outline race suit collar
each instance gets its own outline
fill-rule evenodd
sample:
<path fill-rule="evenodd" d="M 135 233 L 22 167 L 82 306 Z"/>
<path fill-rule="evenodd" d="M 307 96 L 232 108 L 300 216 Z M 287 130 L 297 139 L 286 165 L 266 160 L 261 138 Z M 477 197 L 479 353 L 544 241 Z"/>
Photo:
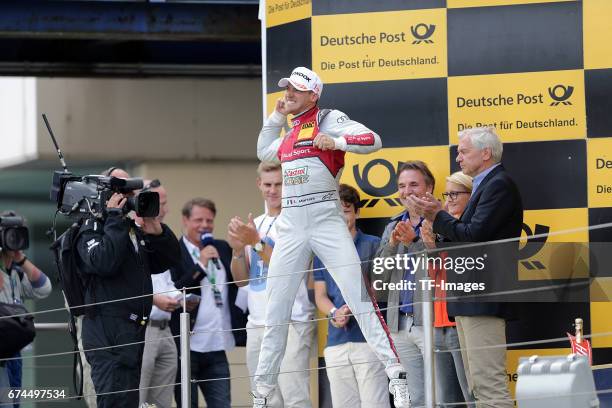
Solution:
<path fill-rule="evenodd" d="M 316 109 L 318 109 L 318 107 L 319 106 L 315 105 L 313 107 L 294 116 L 293 119 L 294 120 L 299 118 L 303 116 L 307 116 Z"/>

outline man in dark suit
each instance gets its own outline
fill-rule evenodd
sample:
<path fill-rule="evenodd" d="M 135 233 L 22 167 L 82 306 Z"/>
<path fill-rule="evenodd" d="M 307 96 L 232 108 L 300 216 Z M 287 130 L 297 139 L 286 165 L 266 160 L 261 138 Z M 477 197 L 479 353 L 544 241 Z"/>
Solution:
<path fill-rule="evenodd" d="M 226 241 L 209 238 L 202 240 L 202 234 L 213 234 L 216 209 L 214 202 L 203 198 L 194 198 L 183 205 L 182 214 L 184 234 L 180 241 L 182 262 L 180 267 L 171 269 L 172 278 L 177 288 L 203 286 L 187 291 L 200 296 L 199 304 L 190 310 L 193 334 L 190 339 L 191 357 L 191 379 L 198 380 L 231 377 L 226 353 L 236 345 L 244 345 L 246 340 L 244 331 L 231 332 L 230 329 L 245 327 L 247 317 L 235 305 L 237 289 L 235 284 L 225 284 L 233 280 L 230 269 L 232 250 Z M 191 395 L 191 407 L 198 407 L 197 385 L 199 385 L 209 408 L 230 408 L 230 380 L 218 380 L 192 384 Z M 180 325 L 177 312 L 170 323 L 173 334 L 179 334 Z M 175 388 L 175 397 L 180 406 L 180 387 Z M 176 374 L 180 382 L 180 368 Z"/>
<path fill-rule="evenodd" d="M 425 217 L 433 223 L 433 231 L 456 243 L 485 242 L 520 237 L 523 217 L 522 201 L 517 186 L 501 164 L 503 146 L 494 129 L 489 127 L 468 129 L 459 133 L 457 161 L 465 174 L 473 177 L 473 191 L 465 211 L 458 220 L 440 208 L 442 204 L 429 195 L 422 199 L 411 197 L 412 202 Z M 502 347 L 482 349 L 478 347 L 506 344 L 505 319 L 509 317 L 509 303 L 492 302 L 490 297 L 485 301 L 460 301 L 448 303 L 448 314 L 455 317 L 468 382 L 478 407 L 510 408 L 514 406 L 509 396 L 506 379 L 506 349 Z M 489 254 L 484 270 L 474 271 L 471 276 L 486 283 L 511 282 L 516 278 L 518 241 L 505 244 L 496 244 L 470 250 L 470 254 Z"/>

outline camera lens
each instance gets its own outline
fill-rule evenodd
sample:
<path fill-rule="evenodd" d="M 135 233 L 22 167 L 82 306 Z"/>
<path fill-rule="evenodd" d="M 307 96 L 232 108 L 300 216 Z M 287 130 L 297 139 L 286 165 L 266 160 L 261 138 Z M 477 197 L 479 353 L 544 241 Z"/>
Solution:
<path fill-rule="evenodd" d="M 137 206 L 136 211 L 139 216 L 146 217 L 155 217 L 159 215 L 159 194 L 156 192 L 141 192 L 137 197 Z"/>
<path fill-rule="evenodd" d="M 20 250 L 27 249 L 29 245 L 28 232 L 27 228 L 23 227 L 15 227 L 11 228 L 8 228 L 3 231 L 3 243 L 5 248 L 9 250 Z"/>

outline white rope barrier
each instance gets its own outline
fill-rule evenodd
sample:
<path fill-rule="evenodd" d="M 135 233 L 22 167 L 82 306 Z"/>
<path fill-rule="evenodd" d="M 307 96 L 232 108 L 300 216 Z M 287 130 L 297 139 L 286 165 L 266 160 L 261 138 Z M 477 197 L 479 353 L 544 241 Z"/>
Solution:
<path fill-rule="evenodd" d="M 544 339 L 491 345 L 466 348 L 461 348 L 445 350 L 435 349 L 436 353 L 456 352 L 458 351 L 488 349 L 518 347 L 567 341 L 567 337 L 555 337 L 557 338 Z M 287 326 L 293 324 L 314 324 L 321 321 L 332 320 L 326 316 L 319 318 L 315 318 L 305 322 L 292 321 L 271 325 L 260 326 L 231 329 L 207 330 L 198 330 L 190 331 L 190 335 L 197 334 L 211 334 L 264 329 L 270 327 L 276 327 Z M 162 337 L 150 340 L 127 343 L 116 345 L 82 350 L 82 352 L 86 352 L 100 351 L 117 348 L 157 342 L 169 339 L 174 339 L 180 337 L 180 335 Z M 19 357 L 5 358 L 0 359 L 0 362 L 22 359 L 29 359 L 51 357 L 76 354 L 81 352 L 80 350 L 44 354 L 34 355 L 27 355 Z M 588 335 L 583 335 L 584 338 L 590 338 L 612 336 L 612 332 L 598 332 Z M 406 305 L 397 305 L 377 309 L 380 311 L 385 311 L 399 308 Z M 363 315 L 376 313 L 376 310 L 365 312 L 345 315 L 351 317 L 358 315 Z M 416 305 L 424 302 L 414 302 L 410 305 Z"/>
<path fill-rule="evenodd" d="M 60 399 L 53 399 L 37 400 L 36 403 L 53 402 L 58 402 L 75 399 L 108 395 L 112 395 L 121 393 L 134 392 L 147 389 L 154 389 L 177 386 L 181 383 L 170 383 L 161 385 L 122 390 L 95 394 L 88 394 L 81 396 L 70 395 Z M 338 368 L 352 367 L 358 365 L 383 364 L 379 359 L 347 364 L 345 364 L 317 367 L 299 370 L 280 371 L 272 374 L 279 375 L 290 374 L 304 372 L 310 372 Z M 257 375 L 245 375 L 243 376 L 235 376 L 206 379 L 192 379 L 190 383 L 194 384 L 217 381 L 249 379 Z M 591 395 L 593 392 L 575 392 L 575 393 L 544 395 L 535 397 L 523 398 L 520 400 L 537 400 L 572 396 L 587 395 Z M 509 399 L 502 399 L 480 400 L 479 403 L 485 403 L 514 402 L 518 400 L 511 398 Z M 436 403 L 436 406 L 447 407 L 464 406 L 466 402 L 460 402 L 456 403 Z M 593 393 L 597 395 L 609 394 L 612 393 L 612 388 L 597 390 Z M 0 403 L 0 406 L 12 406 L 12 403 Z M 416 406 L 412 408 L 426 408 L 426 406 Z"/>
<path fill-rule="evenodd" d="M 488 245 L 522 241 L 527 239 L 540 238 L 608 228 L 612 227 L 612 222 L 593 226 L 582 227 L 523 237 L 512 238 L 481 243 L 469 243 L 445 248 L 425 250 L 406 254 L 408 256 L 414 256 L 424 253 L 454 250 Z M 469 348 L 474 350 L 496 348 L 518 347 L 566 341 L 565 337 L 554 338 L 475 347 Z M 523 289 L 468 296 L 473 297 L 523 293 L 561 288 L 572 286 L 587 285 L 587 281 L 581 282 L 566 283 L 536 288 Z M 327 317 L 313 319 L 307 322 L 295 322 L 291 321 L 281 324 L 224 330 L 213 330 L 191 331 L 189 334 L 230 332 L 271 327 L 275 327 L 293 324 L 313 324 L 320 321 L 331 320 Z M 74 309 L 95 306 L 148 297 L 153 295 L 175 292 L 175 290 L 171 290 L 88 304 L 69 308 Z M 181 336 L 175 335 L 149 340 L 83 350 L 85 352 L 101 351 L 119 347 L 124 347 L 156 342 L 168 339 L 174 339 Z M 301 370 L 294 370 L 275 373 L 277 375 L 316 370 L 337 368 L 351 366 L 358 364 L 369 364 L 380 363 L 379 360 L 351 364 L 312 368 Z M 62 352 L 0 359 L 0 362 L 21 359 L 59 356 L 80 353 L 79 349 L 68 352 Z M 0 317 L 2 319 L 62 311 L 68 310 L 64 308 L 51 309 Z M 106 395 L 137 391 L 141 389 L 150 389 L 167 387 L 179 385 L 178 383 L 102 393 L 96 395 Z M 315 268 L 267 277 L 267 279 L 285 277 L 327 269 L 328 268 Z M 255 376 L 246 376 L 228 377 L 202 380 L 192 379 L 191 383 L 195 384 L 203 382 L 224 380 L 247 379 Z M 601 332 L 583 336 L 588 339 L 603 336 L 612 336 L 612 332 Z M 247 279 L 231 281 L 223 283 L 225 285 L 250 282 L 262 278 L 251 278 Z M 347 267 L 372 262 L 371 260 L 343 265 L 333 265 L 337 267 Z M 436 353 L 463 351 L 467 349 L 459 348 L 448 350 L 435 350 Z M 211 287 L 210 283 L 182 289 L 186 290 Z M 94 395 L 70 396 L 62 399 L 75 399 Z M 442 406 L 457 406 L 465 403 L 436 404 Z M 401 307 L 401 305 L 378 309 L 382 311 Z M 612 389 L 597 391 L 597 394 L 610 393 Z M 50 399 L 36 402 L 53 402 L 58 400 Z M 457 298 L 442 298 L 433 300 L 453 300 Z M 359 314 L 366 314 L 377 313 L 373 310 Z M 550 398 L 554 396 L 543 396 L 540 398 Z M 501 402 L 495 400 L 481 402 Z M 424 302 L 414 302 L 413 305 L 419 303 Z M 567 395 L 580 395 L 580 393 Z M 354 313 L 347 316 L 355 316 Z"/>
<path fill-rule="evenodd" d="M 426 253 L 445 251 L 449 251 L 503 243 L 518 242 L 531 239 L 543 238 L 547 237 L 608 228 L 612 227 L 612 223 L 604 223 L 591 226 L 581 227 L 538 234 L 484 242 L 471 243 L 467 243 L 449 247 L 429 249 L 407 253 L 406 256 L 415 256 Z M 178 288 L 174 290 L 163 291 L 123 298 L 91 303 L 83 305 L 43 310 L 6 316 L 0 316 L 0 319 L 28 316 L 32 316 L 42 314 L 96 306 L 149 297 L 158 294 L 164 294 L 173 292 L 184 289 L 188 290 L 205 288 L 214 286 L 211 284 L 200 285 L 182 288 Z M 314 268 L 266 277 L 266 279 L 285 277 L 328 269 L 326 266 L 321 268 Z M 218 283 L 215 285 L 227 285 L 241 283 L 247 283 L 262 278 L 249 278 L 247 279 L 230 281 L 222 283 Z M 353 263 L 338 265 L 333 265 L 333 267 L 343 268 L 373 262 L 370 260 Z"/>

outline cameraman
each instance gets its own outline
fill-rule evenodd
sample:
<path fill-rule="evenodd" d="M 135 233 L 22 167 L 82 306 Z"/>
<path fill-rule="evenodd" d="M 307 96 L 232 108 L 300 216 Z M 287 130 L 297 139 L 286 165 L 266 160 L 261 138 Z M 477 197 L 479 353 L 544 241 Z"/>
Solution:
<path fill-rule="evenodd" d="M 4 303 L 23 304 L 24 298 L 36 299 L 45 298 L 52 292 L 51 280 L 29 260 L 22 250 L 11 250 L 0 248 L 0 302 Z M 5 374 L 8 378 L 10 387 L 15 388 L 21 388 L 22 382 L 22 363 L 21 359 L 7 361 L 0 368 L 0 377 L 4 376 L 2 372 L 5 369 Z M 15 212 L 7 211 L 0 214 L 2 216 L 15 217 L 19 216 Z M 19 402 L 15 401 L 14 407 L 19 407 Z M 21 357 L 19 352 L 12 357 Z"/>
<path fill-rule="evenodd" d="M 96 305 L 86 309 L 83 324 L 83 344 L 87 359 L 91 366 L 91 375 L 97 395 L 97 406 L 101 408 L 112 407 L 137 407 L 139 398 L 138 391 L 143 348 L 143 343 L 92 351 L 88 350 L 144 341 L 145 330 L 152 303 L 152 296 L 144 296 L 152 293 L 151 274 L 161 273 L 170 268 L 180 257 L 179 244 L 172 231 L 155 217 L 142 218 L 142 225 L 137 226 L 125 213 L 124 209 L 128 196 L 120 193 L 114 193 L 107 202 L 104 217 L 100 220 L 93 217 L 85 220 L 80 228 L 76 242 L 77 266 L 86 283 L 85 300 L 87 304 L 111 301 L 117 299 L 137 297 L 133 299 Z M 134 390 L 129 392 L 116 392 L 124 390 Z"/>

